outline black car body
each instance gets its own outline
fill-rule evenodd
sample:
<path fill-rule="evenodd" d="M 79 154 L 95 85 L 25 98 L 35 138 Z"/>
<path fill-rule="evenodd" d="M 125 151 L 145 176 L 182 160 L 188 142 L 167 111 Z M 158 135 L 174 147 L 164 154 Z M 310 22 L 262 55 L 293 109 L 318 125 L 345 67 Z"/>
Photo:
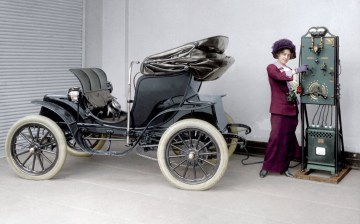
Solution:
<path fill-rule="evenodd" d="M 229 148 L 232 154 L 236 146 L 244 147 L 246 143 L 244 136 L 239 135 L 239 130 L 247 134 L 251 131 L 248 126 L 241 124 L 234 124 L 229 116 L 223 111 L 222 96 L 199 95 L 202 82 L 216 80 L 229 68 L 235 59 L 224 54 L 229 38 L 222 36 L 216 36 L 187 44 L 146 58 L 141 65 L 141 76 L 137 78 L 134 97 L 132 99 L 132 66 L 135 62 L 130 64 L 127 106 L 127 112 L 121 110 L 121 106 L 111 94 L 113 88 L 104 71 L 98 68 L 89 68 L 69 69 L 80 81 L 81 86 L 71 87 L 66 94 L 46 94 L 42 100 L 32 101 L 42 106 L 39 115 L 26 117 L 20 120 L 10 129 L 6 144 L 7 157 L 10 164 L 17 174 L 28 179 L 50 179 L 62 168 L 67 152 L 77 156 L 100 155 L 123 156 L 135 149 L 142 149 L 141 153 L 156 152 L 160 168 L 166 178 L 178 188 L 192 190 L 205 190 L 217 183 L 225 172 L 228 160 Z M 121 141 L 125 144 L 115 144 Z"/>

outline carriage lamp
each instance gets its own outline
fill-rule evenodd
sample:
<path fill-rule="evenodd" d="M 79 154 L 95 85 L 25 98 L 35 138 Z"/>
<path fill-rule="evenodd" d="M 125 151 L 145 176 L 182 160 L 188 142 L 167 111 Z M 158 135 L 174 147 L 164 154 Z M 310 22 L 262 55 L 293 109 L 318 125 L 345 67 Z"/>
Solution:
<path fill-rule="evenodd" d="M 68 92 L 68 99 L 75 103 L 78 103 L 80 94 L 80 88 L 78 87 L 73 87 L 69 89 Z"/>

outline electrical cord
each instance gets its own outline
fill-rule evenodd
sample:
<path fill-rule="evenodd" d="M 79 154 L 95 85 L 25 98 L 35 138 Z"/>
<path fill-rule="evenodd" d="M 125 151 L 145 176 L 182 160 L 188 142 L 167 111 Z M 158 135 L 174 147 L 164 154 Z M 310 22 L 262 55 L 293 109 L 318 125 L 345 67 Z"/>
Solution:
<path fill-rule="evenodd" d="M 323 105 L 318 106 L 321 107 L 319 116 L 318 120 L 317 125 L 320 125 L 320 121 L 323 110 L 324 106 L 323 108 Z"/>
<path fill-rule="evenodd" d="M 331 121 L 330 119 L 331 122 L 330 125 L 332 128 L 333 116 L 333 109 L 331 105 L 331 111 L 330 109 L 331 116 L 330 114 L 331 118 L 330 116 Z"/>
<path fill-rule="evenodd" d="M 244 149 L 246 152 L 246 158 L 242 159 L 241 162 L 243 165 L 251 165 L 256 164 L 263 163 L 263 161 L 258 161 L 245 163 L 245 161 L 249 159 L 250 158 L 250 154 L 246 149 L 245 147 Z"/>
<path fill-rule="evenodd" d="M 320 105 L 319 105 L 314 116 L 312 120 L 312 125 L 315 125 L 314 121 L 320 107 Z"/>
<path fill-rule="evenodd" d="M 325 125 L 326 127 L 328 123 L 326 122 L 328 122 L 328 118 L 330 106 L 327 106 L 327 111 L 325 121 Z"/>
<path fill-rule="evenodd" d="M 246 158 L 242 159 L 241 162 L 244 165 L 251 165 L 263 163 L 263 161 L 258 161 L 246 163 L 244 162 L 250 158 L 250 154 L 246 148 L 246 146 L 244 149 L 246 153 Z M 298 163 L 292 166 L 289 165 L 289 168 L 294 168 L 300 165 L 301 163 L 302 162 L 298 162 Z"/>
<path fill-rule="evenodd" d="M 324 108 L 322 119 L 321 125 L 324 126 L 324 122 L 325 120 L 325 124 L 326 126 L 325 113 L 327 106 L 325 105 L 323 106 Z"/>
<path fill-rule="evenodd" d="M 318 125 L 318 126 L 327 127 L 329 122 L 330 122 L 330 127 L 332 127 L 333 123 L 333 109 L 331 105 L 319 105 L 312 120 L 312 125 Z M 317 123 L 315 124 L 315 120 L 317 119 Z"/>

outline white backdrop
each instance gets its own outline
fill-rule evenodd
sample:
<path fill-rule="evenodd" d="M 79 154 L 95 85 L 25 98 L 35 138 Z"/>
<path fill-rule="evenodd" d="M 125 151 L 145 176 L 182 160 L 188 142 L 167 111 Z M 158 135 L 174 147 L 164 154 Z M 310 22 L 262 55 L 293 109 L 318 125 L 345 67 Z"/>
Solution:
<path fill-rule="evenodd" d="M 360 120 L 360 104 L 356 103 L 360 97 L 358 86 L 360 82 L 360 65 L 359 61 L 360 51 L 360 1 L 354 0 L 295 0 L 291 1 L 279 0 L 181 0 L 130 0 L 105 0 L 102 6 L 102 12 L 93 8 L 86 13 L 102 13 L 102 52 L 100 61 L 103 68 L 108 74 L 110 80 L 116 84 L 115 94 L 125 108 L 128 63 L 132 60 L 143 60 L 146 56 L 156 53 L 193 41 L 215 35 L 224 35 L 229 37 L 230 41 L 226 54 L 233 56 L 236 60 L 235 64 L 218 81 L 203 83 L 202 93 L 221 94 L 228 94 L 224 99 L 225 110 L 233 117 L 236 122 L 245 123 L 251 126 L 253 131 L 249 136 L 249 140 L 267 142 L 270 130 L 269 112 L 270 94 L 266 71 L 266 66 L 274 61 L 270 52 L 273 42 L 281 38 L 288 38 L 292 40 L 299 50 L 301 38 L 311 26 L 325 26 L 334 34 L 340 36 L 340 54 L 342 73 L 340 77 L 341 89 L 341 104 L 345 149 L 347 151 L 360 153 L 360 142 L 358 141 Z M 298 58 L 288 64 L 293 67 L 298 66 Z M 86 0 L 90 4 L 95 0 Z M 297 132 L 300 134 L 300 124 Z"/>

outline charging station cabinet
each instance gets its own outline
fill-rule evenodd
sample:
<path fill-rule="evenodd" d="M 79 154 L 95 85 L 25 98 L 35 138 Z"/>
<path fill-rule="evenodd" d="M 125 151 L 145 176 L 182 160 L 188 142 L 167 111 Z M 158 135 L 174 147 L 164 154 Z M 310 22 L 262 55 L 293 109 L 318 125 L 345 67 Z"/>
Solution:
<path fill-rule="evenodd" d="M 307 157 L 307 169 L 314 169 L 330 171 L 331 174 L 335 174 L 335 165 L 336 167 L 335 161 L 336 161 L 335 157 L 335 153 L 338 153 L 338 158 L 340 158 L 340 151 L 336 150 L 335 139 L 336 134 L 334 128 L 313 128 L 309 127 L 311 128 L 307 128 L 307 134 L 306 132 L 307 140 L 307 150 L 308 148 Z M 341 167 L 341 163 L 336 166 Z"/>
<path fill-rule="evenodd" d="M 308 65 L 308 71 L 300 75 L 300 85 L 302 88 L 302 92 L 300 96 L 301 108 L 301 122 L 302 131 L 301 135 L 302 141 L 302 170 L 312 170 L 310 169 L 329 171 L 333 174 L 337 175 L 341 169 L 342 165 L 342 156 L 344 149 L 341 119 L 340 102 L 339 65 L 339 37 L 331 34 L 326 27 L 311 27 L 301 40 L 300 61 L 301 65 Z M 308 107 L 312 107 L 315 112 L 309 123 Z"/>

